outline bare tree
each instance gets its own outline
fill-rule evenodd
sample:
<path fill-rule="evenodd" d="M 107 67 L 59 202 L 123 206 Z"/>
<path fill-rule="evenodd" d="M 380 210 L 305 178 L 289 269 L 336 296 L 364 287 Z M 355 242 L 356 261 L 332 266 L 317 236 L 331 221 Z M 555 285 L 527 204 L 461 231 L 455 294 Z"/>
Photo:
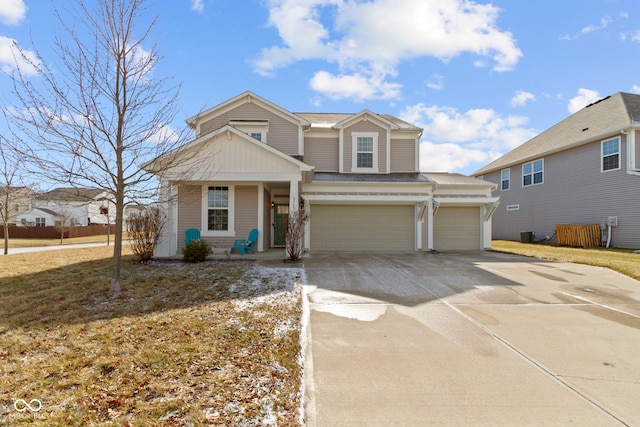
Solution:
<path fill-rule="evenodd" d="M 2 224 L 4 232 L 4 255 L 8 254 L 9 234 L 9 227 L 15 220 L 16 214 L 15 209 L 12 210 L 19 194 L 24 188 L 17 185 L 20 161 L 16 154 L 7 148 L 11 146 L 0 135 L 0 220 Z"/>
<path fill-rule="evenodd" d="M 32 161 L 37 172 L 56 182 L 78 187 L 87 186 L 100 188 L 108 193 L 115 208 L 115 236 L 110 290 L 115 293 L 121 290 L 120 278 L 124 207 L 130 201 L 148 199 L 156 191 L 157 183 L 155 177 L 143 168 L 144 164 L 161 155 L 178 149 L 184 141 L 184 130 L 177 134 L 169 126 L 175 118 L 179 86 L 170 86 L 167 78 L 157 78 L 155 68 L 160 58 L 156 46 L 149 39 L 158 17 L 148 9 L 147 0 L 97 0 L 93 2 L 73 0 L 67 10 L 56 9 L 55 13 L 61 30 L 54 40 L 55 59 L 43 58 L 36 46 L 36 60 L 15 46 L 21 60 L 29 63 L 37 72 L 37 77 L 30 77 L 19 69 L 12 76 L 17 107 L 9 109 L 12 129 L 19 138 L 21 151 Z M 173 166 L 165 161 L 164 168 Z"/>
<path fill-rule="evenodd" d="M 285 239 L 287 258 L 292 261 L 297 261 L 304 253 L 304 238 L 306 225 L 309 219 L 308 213 L 304 210 L 297 210 L 289 213 L 287 224 L 287 230 Z"/>
<path fill-rule="evenodd" d="M 54 223 L 54 227 L 60 234 L 60 245 L 63 245 L 64 238 L 64 234 L 69 230 L 72 225 L 73 212 L 66 208 L 67 207 L 63 207 L 56 210 L 57 218 Z"/>

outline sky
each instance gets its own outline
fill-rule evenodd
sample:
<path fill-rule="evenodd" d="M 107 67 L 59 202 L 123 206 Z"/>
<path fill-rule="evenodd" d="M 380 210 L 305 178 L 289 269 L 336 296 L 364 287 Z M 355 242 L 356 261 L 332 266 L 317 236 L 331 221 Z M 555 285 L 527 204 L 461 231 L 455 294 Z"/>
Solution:
<path fill-rule="evenodd" d="M 469 174 L 594 101 L 618 92 L 640 93 L 640 3 L 636 0 L 497 0 L 493 1 L 449 0 L 155 0 L 149 3 L 148 15 L 160 15 L 150 38 L 163 56 L 153 73 L 160 77 L 170 77 L 171 83 L 181 85 L 176 122 L 168 125 L 175 130 L 185 126 L 185 119 L 249 90 L 291 112 L 356 113 L 364 109 L 396 116 L 424 128 L 420 144 L 420 170 Z M 0 0 L 0 69 L 10 73 L 16 66 L 11 46 L 16 43 L 29 53 L 38 50 L 45 61 L 53 57 L 52 40 L 58 29 L 49 0 Z M 0 73 L 0 91 L 4 96 L 11 91 L 8 77 Z"/>

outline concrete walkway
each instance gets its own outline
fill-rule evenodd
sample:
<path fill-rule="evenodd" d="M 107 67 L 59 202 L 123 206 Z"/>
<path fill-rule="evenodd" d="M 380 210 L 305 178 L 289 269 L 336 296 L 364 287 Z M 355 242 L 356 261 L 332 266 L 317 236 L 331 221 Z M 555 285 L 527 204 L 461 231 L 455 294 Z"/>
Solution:
<path fill-rule="evenodd" d="M 306 360 L 306 417 L 308 426 L 577 425 L 583 426 L 640 425 L 640 283 L 607 269 L 485 252 L 466 254 L 312 254 L 305 259 L 305 281 L 310 321 Z"/>
<path fill-rule="evenodd" d="M 70 244 L 46 246 L 31 247 L 15 248 L 9 248 L 8 255 L 26 253 L 46 251 L 55 250 L 72 249 L 93 247 L 104 246 L 108 245 L 105 243 L 88 243 L 86 244 Z M 109 246 L 113 246 L 113 242 L 111 242 Z M 0 251 L 0 255 L 4 255 L 4 253 Z M 123 244 L 128 244 L 128 242 L 123 242 Z"/>

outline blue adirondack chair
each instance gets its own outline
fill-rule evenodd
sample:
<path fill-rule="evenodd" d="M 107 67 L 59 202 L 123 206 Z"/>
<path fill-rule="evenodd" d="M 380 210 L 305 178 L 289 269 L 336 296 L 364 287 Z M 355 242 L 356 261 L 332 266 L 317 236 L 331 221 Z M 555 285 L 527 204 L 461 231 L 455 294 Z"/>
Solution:
<path fill-rule="evenodd" d="M 186 230 L 185 235 L 185 244 L 189 244 L 192 240 L 201 240 L 200 232 L 198 229 L 194 228 L 190 228 Z"/>
<path fill-rule="evenodd" d="M 234 249 L 238 249 L 240 254 L 243 255 L 248 251 L 250 251 L 255 255 L 255 245 L 257 241 L 258 237 L 258 233 L 259 233 L 257 229 L 252 229 L 249 234 L 248 239 L 243 239 L 235 240 L 232 248 L 231 249 L 231 253 L 233 253 Z"/>

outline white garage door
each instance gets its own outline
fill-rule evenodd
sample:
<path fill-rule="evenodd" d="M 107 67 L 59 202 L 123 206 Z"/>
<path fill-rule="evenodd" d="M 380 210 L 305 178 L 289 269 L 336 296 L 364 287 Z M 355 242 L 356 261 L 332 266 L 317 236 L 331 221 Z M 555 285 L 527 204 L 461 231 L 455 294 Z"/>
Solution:
<path fill-rule="evenodd" d="M 472 250 L 477 250 L 481 249 L 480 213 L 479 207 L 440 207 L 434 219 L 434 248 L 439 251 Z"/>
<path fill-rule="evenodd" d="M 323 251 L 415 251 L 415 209 L 413 205 L 400 206 L 380 205 L 333 205 L 311 204 L 310 237 L 311 245 L 310 250 L 314 252 Z"/>

